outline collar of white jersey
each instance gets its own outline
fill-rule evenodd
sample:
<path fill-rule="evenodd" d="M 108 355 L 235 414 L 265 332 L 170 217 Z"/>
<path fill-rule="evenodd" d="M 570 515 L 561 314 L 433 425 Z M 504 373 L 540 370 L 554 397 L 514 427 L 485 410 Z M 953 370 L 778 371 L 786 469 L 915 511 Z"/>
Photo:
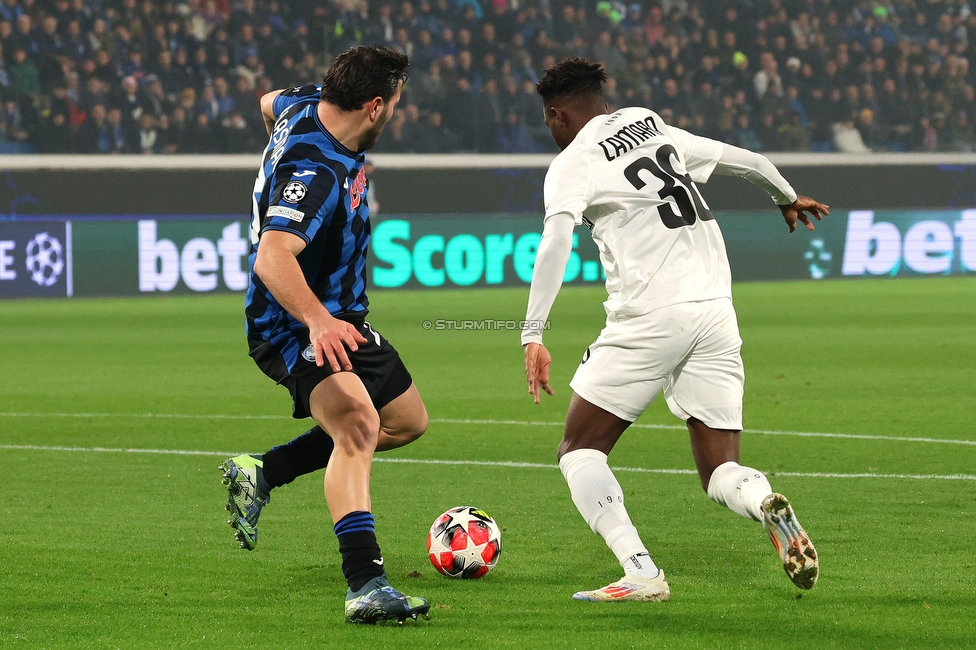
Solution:
<path fill-rule="evenodd" d="M 648 109 L 640 107 L 625 107 L 609 113 L 600 114 L 595 116 L 584 125 L 577 134 L 570 146 L 574 144 L 580 145 L 585 138 L 611 120 L 619 121 L 624 117 L 624 113 L 634 111 L 638 111 L 650 113 Z"/>

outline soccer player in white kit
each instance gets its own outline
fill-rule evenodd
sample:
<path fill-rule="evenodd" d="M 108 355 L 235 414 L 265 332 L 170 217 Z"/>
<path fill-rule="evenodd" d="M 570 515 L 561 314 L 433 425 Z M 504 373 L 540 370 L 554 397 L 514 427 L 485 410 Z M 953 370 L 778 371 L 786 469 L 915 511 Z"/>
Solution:
<path fill-rule="evenodd" d="M 624 506 L 622 491 L 606 460 L 617 439 L 662 390 L 672 414 L 687 422 L 693 455 L 701 483 L 710 498 L 740 515 L 763 523 L 788 575 L 799 588 L 812 589 L 820 573 L 816 551 L 783 494 L 774 493 L 762 472 L 738 464 L 744 376 L 737 323 L 731 299 L 731 272 L 721 231 L 694 183 L 706 181 L 712 173 L 743 177 L 768 192 L 793 233 L 797 220 L 814 230 L 807 213 L 819 220 L 829 206 L 797 194 L 766 157 L 666 125 L 656 113 L 644 108 L 625 108 L 611 113 L 601 93 L 606 76 L 601 65 L 574 58 L 547 70 L 537 89 L 544 103 L 545 122 L 561 152 L 552 162 L 545 179 L 545 219 L 530 290 L 525 329 L 522 333 L 529 392 L 538 404 L 541 390 L 554 395 L 549 383 L 551 356 L 543 345 L 541 324 L 545 321 L 561 285 L 576 225 L 586 224 L 600 252 L 608 293 L 606 326 L 585 353 L 573 380 L 564 436 L 558 448 L 559 465 L 577 507 L 593 531 L 601 535 L 624 568 L 624 578 L 605 587 L 576 593 L 573 599 L 596 601 L 640 600 L 665 601 L 671 596 L 665 574 L 653 562 Z"/>

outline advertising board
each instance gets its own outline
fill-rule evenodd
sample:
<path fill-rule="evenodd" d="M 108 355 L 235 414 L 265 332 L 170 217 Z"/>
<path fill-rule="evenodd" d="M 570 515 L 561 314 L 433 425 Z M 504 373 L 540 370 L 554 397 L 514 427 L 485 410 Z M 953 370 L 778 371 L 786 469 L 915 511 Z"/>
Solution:
<path fill-rule="evenodd" d="M 248 282 L 248 223 L 237 214 L 200 215 L 63 215 L 0 221 L 0 297 L 137 295 L 244 291 Z M 900 277 L 976 273 L 976 210 L 835 211 L 810 233 L 801 229 L 790 235 L 776 211 L 715 212 L 724 235 L 735 281 L 785 280 L 877 276 Z M 452 287 L 525 286 L 530 282 L 543 223 L 538 214 L 499 213 L 491 214 L 417 214 L 387 215 L 373 223 L 368 272 L 369 286 L 382 289 Z M 578 227 L 563 281 L 573 284 L 598 284 L 604 281 L 597 248 L 584 227 Z"/>

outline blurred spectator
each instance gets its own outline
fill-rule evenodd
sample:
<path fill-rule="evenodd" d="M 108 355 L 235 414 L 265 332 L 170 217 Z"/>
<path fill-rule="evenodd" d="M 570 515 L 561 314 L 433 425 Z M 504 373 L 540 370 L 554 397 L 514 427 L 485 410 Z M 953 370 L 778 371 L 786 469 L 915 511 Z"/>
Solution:
<path fill-rule="evenodd" d="M 782 98 L 784 95 L 783 83 L 778 71 L 778 64 L 772 53 L 768 52 L 764 52 L 761 56 L 760 60 L 761 64 L 761 69 L 755 74 L 753 82 L 757 98 L 762 100 L 768 96 L 771 98 Z"/>
<path fill-rule="evenodd" d="M 2 129 L 2 138 L 4 153 L 18 153 L 31 152 L 32 149 L 27 142 L 29 136 L 23 115 L 17 102 L 13 100 L 6 100 L 3 105 L 2 121 L 0 125 Z"/>
<path fill-rule="evenodd" d="M 177 153 L 179 149 L 178 140 L 178 135 L 175 131 L 168 114 L 164 113 L 158 116 L 156 127 L 157 136 L 156 147 L 156 153 Z"/>
<path fill-rule="evenodd" d="M 759 140 L 757 135 L 750 123 L 750 118 L 748 114 L 743 112 L 738 114 L 735 119 L 735 126 L 733 130 L 734 138 L 732 144 L 753 151 L 764 151 L 764 144 Z"/>
<path fill-rule="evenodd" d="M 887 149 L 888 135 L 888 130 L 876 122 L 874 111 L 866 107 L 861 109 L 858 115 L 857 128 L 865 145 L 873 151 L 883 151 Z"/>
<path fill-rule="evenodd" d="M 778 127 L 776 123 L 776 116 L 770 112 L 765 112 L 761 114 L 760 121 L 755 127 L 755 135 L 759 142 L 763 144 L 761 151 L 778 151 L 779 138 L 778 135 Z"/>
<path fill-rule="evenodd" d="M 511 110 L 505 114 L 504 121 L 497 127 L 497 151 L 507 153 L 536 153 L 542 149 L 535 143 L 525 126 L 520 120 L 517 112 Z"/>
<path fill-rule="evenodd" d="M 444 125 L 441 114 L 437 111 L 430 113 L 426 122 L 419 124 L 417 129 L 412 133 L 412 137 L 416 142 L 416 152 L 421 153 L 446 153 L 458 150 L 460 142 L 457 136 Z"/>
<path fill-rule="evenodd" d="M 920 151 L 931 152 L 939 151 L 939 142 L 938 133 L 926 115 L 922 115 L 919 119 L 918 124 L 914 133 L 913 148 Z"/>
<path fill-rule="evenodd" d="M 12 83 L 12 89 L 19 98 L 40 94 L 41 88 L 39 71 L 32 58 L 28 58 L 28 50 L 20 43 L 13 51 L 13 62 L 10 66 L 9 73 Z"/>
<path fill-rule="evenodd" d="M 221 128 L 219 132 L 223 139 L 222 151 L 229 153 L 243 153 L 258 150 L 261 144 L 252 138 L 247 121 L 240 112 L 233 112 L 221 121 Z"/>
<path fill-rule="evenodd" d="M 141 115 L 138 122 L 139 128 L 137 133 L 138 141 L 138 152 L 145 154 L 160 153 L 162 149 L 159 133 L 156 128 L 156 121 L 152 113 L 146 112 Z"/>
<path fill-rule="evenodd" d="M 959 152 L 972 152 L 976 143 L 976 133 L 968 115 L 965 111 L 958 111 L 954 116 L 949 135 L 949 150 Z"/>
<path fill-rule="evenodd" d="M 870 150 L 865 144 L 859 131 L 855 126 L 853 116 L 849 116 L 844 122 L 833 123 L 833 141 L 837 151 L 844 153 L 868 153 Z"/>
<path fill-rule="evenodd" d="M 111 145 L 107 119 L 107 112 L 104 104 L 98 103 L 93 105 L 87 119 L 78 130 L 76 141 L 77 150 L 81 153 L 110 153 Z"/>
<path fill-rule="evenodd" d="M 209 113 L 205 112 L 199 112 L 195 117 L 187 129 L 186 148 L 181 151 L 184 153 L 204 153 L 216 151 L 220 151 L 218 144 L 218 140 L 215 133 Z"/>
<path fill-rule="evenodd" d="M 480 131 L 478 97 L 474 92 L 468 79 L 462 76 L 456 79 L 454 91 L 450 97 L 450 101 L 446 104 L 443 116 L 438 112 L 438 122 L 442 121 L 447 130 L 454 134 L 455 147 L 465 152 L 472 152 L 478 150 Z M 439 130 L 442 124 L 438 123 L 434 130 Z M 450 151 L 452 149 L 440 149 L 436 152 Z M 435 127 L 431 122 L 430 126 Z"/>
<path fill-rule="evenodd" d="M 170 108 L 170 101 L 165 92 L 160 78 L 154 74 L 150 74 L 143 80 L 143 104 L 145 111 L 155 117 L 157 117 L 168 112 Z"/>
<path fill-rule="evenodd" d="M 123 120 L 123 111 L 118 107 L 113 107 L 108 110 L 107 121 L 107 133 L 109 141 L 109 153 L 132 153 L 136 151 L 135 138 Z"/>
<path fill-rule="evenodd" d="M 59 110 L 49 112 L 42 116 L 38 128 L 38 133 L 35 140 L 36 148 L 39 153 L 68 153 L 72 151 L 72 137 L 71 128 L 67 111 Z"/>

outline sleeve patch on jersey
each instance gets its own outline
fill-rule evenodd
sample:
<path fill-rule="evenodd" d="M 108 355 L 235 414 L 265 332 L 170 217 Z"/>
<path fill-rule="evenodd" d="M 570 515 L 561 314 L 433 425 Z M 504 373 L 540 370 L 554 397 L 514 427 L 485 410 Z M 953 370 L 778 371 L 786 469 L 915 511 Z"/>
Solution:
<path fill-rule="evenodd" d="M 296 222 L 302 222 L 305 216 L 305 214 L 301 211 L 282 206 L 270 206 L 267 211 L 267 217 L 269 218 L 277 216 L 284 217 Z"/>
<path fill-rule="evenodd" d="M 286 184 L 282 191 L 282 199 L 287 202 L 297 204 L 303 199 L 304 199 L 308 192 L 307 186 L 301 181 L 292 180 Z"/>

